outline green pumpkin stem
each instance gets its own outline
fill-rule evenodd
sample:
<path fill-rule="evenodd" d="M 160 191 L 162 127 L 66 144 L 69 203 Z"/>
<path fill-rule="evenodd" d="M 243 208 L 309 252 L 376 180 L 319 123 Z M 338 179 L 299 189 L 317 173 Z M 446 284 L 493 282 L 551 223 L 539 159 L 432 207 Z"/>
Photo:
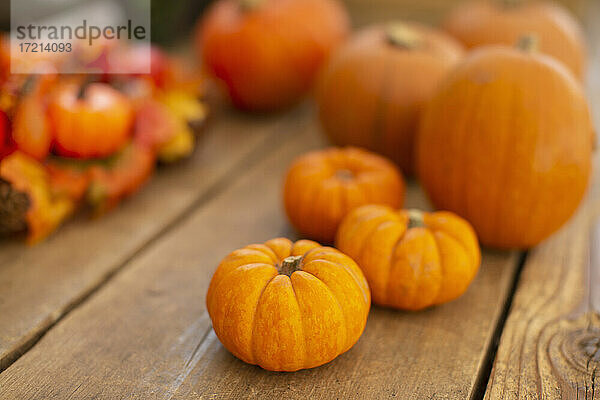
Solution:
<path fill-rule="evenodd" d="M 303 256 L 289 256 L 284 259 L 281 264 L 279 268 L 279 273 L 285 275 L 290 276 L 296 271 L 301 270 L 300 266 L 302 261 Z"/>
<path fill-rule="evenodd" d="M 388 42 L 393 45 L 399 47 L 406 49 L 413 49 L 417 47 L 421 44 L 421 39 L 420 35 L 417 31 L 406 24 L 397 22 L 389 24 L 385 29 L 385 35 Z"/>
<path fill-rule="evenodd" d="M 28 94 L 33 90 L 37 83 L 38 79 L 36 75 L 29 75 L 21 87 L 20 92 L 20 96 L 23 96 Z"/>
<path fill-rule="evenodd" d="M 539 49 L 539 39 L 537 35 L 533 34 L 528 34 L 519 38 L 516 44 L 516 47 L 521 50 L 528 53 L 537 52 Z"/>
<path fill-rule="evenodd" d="M 408 229 L 419 227 L 425 227 L 424 218 L 423 212 L 419 210 L 415 209 L 411 209 L 407 211 L 408 215 Z"/>
<path fill-rule="evenodd" d="M 523 0 L 500 0 L 500 3 L 502 7 L 507 8 L 514 8 L 520 6 L 523 2 Z"/>
<path fill-rule="evenodd" d="M 239 4 L 241 9 L 245 12 L 249 12 L 254 10 L 260 6 L 263 2 L 265 0 L 239 0 Z"/>
<path fill-rule="evenodd" d="M 335 176 L 339 179 L 343 181 L 349 181 L 353 179 L 355 177 L 354 176 L 353 172 L 348 169 L 340 169 L 336 171 Z"/>
<path fill-rule="evenodd" d="M 88 88 L 92 83 L 96 83 L 99 82 L 99 76 L 98 76 L 94 74 L 91 74 L 86 76 L 86 77 L 81 84 L 78 90 L 77 97 L 77 99 L 84 99 Z"/>

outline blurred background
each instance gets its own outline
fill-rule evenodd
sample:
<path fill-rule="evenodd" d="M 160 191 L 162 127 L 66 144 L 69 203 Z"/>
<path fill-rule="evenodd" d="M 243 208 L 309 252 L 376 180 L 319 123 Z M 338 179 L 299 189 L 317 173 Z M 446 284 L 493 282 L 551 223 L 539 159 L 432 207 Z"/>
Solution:
<path fill-rule="evenodd" d="M 454 6 L 465 0 L 344 0 L 351 14 L 352 21 L 355 26 L 360 26 L 379 21 L 399 18 L 408 19 L 430 23 L 437 23 L 441 17 Z M 152 41 L 166 46 L 173 45 L 182 40 L 186 40 L 198 16 L 213 1 L 209 0 L 152 0 Z M 566 6 L 579 18 L 583 19 L 585 15 L 585 10 L 588 0 L 556 0 Z M 0 30 L 10 30 L 10 0 L 0 0 Z M 58 4 L 67 9 L 82 0 L 51 0 L 52 6 Z"/>

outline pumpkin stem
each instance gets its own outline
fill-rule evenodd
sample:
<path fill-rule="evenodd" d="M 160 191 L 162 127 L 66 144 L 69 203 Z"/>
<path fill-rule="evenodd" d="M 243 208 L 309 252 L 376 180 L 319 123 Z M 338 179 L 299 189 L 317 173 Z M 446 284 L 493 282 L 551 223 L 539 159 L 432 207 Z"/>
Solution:
<path fill-rule="evenodd" d="M 339 179 L 344 181 L 348 181 L 353 179 L 354 178 L 354 174 L 348 169 L 340 169 L 336 171 L 335 176 Z"/>
<path fill-rule="evenodd" d="M 534 34 L 528 34 L 519 38 L 516 44 L 517 48 L 525 52 L 530 53 L 535 52 L 539 50 L 539 38 Z"/>
<path fill-rule="evenodd" d="M 413 49 L 419 46 L 421 42 L 421 38 L 418 32 L 413 28 L 403 23 L 391 23 L 385 28 L 385 32 L 386 38 L 388 42 L 395 46 L 400 47 L 407 49 Z"/>
<path fill-rule="evenodd" d="M 279 268 L 279 273 L 284 275 L 290 276 L 296 271 L 300 270 L 300 266 L 303 256 L 289 256 L 284 259 L 281 264 Z"/>
<path fill-rule="evenodd" d="M 27 77 L 20 90 L 20 95 L 23 96 L 31 92 L 35 86 L 37 81 L 37 79 L 36 75 L 31 75 Z"/>
<path fill-rule="evenodd" d="M 501 0 L 500 2 L 503 7 L 506 8 L 514 8 L 520 6 L 522 2 L 522 0 Z"/>
<path fill-rule="evenodd" d="M 98 82 L 98 77 L 95 75 L 88 75 L 83 81 L 80 86 L 77 95 L 77 99 L 83 99 L 89 86 L 93 83 Z"/>
<path fill-rule="evenodd" d="M 239 0 L 239 5 L 242 11 L 245 12 L 249 12 L 254 10 L 259 7 L 264 0 Z"/>
<path fill-rule="evenodd" d="M 415 209 L 411 209 L 407 211 L 408 217 L 408 229 L 419 227 L 425 227 L 424 218 L 423 212 L 419 210 Z"/>

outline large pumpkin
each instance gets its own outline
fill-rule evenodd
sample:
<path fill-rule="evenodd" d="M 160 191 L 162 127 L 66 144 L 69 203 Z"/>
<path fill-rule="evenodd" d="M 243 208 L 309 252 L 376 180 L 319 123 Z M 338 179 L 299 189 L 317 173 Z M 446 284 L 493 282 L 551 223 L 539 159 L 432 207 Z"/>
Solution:
<path fill-rule="evenodd" d="M 418 172 L 425 190 L 438 208 L 453 211 L 465 218 L 474 226 L 482 243 L 498 248 L 526 248 L 537 244 L 564 224 L 578 206 L 586 190 L 590 173 L 593 136 L 588 106 L 580 84 L 563 64 L 548 56 L 529 50 L 507 47 L 490 47 L 476 51 L 446 79 L 424 113 L 417 148 Z"/>
<path fill-rule="evenodd" d="M 197 49 L 209 70 L 226 85 L 233 103 L 243 109 L 265 111 L 282 108 L 296 102 L 310 89 L 317 71 L 331 50 L 346 37 L 349 27 L 348 16 L 338 0 L 218 0 L 207 12 L 196 34 Z"/>
<path fill-rule="evenodd" d="M 558 59 L 567 65 L 578 78 L 582 79 L 585 73 L 586 57 L 585 39 L 579 24 L 567 10 L 552 2 L 544 1 L 502 0 L 489 0 L 485 1 L 472 1 L 461 4 L 450 14 L 443 24 L 446 30 L 458 39 L 466 46 L 470 48 L 482 45 L 493 44 L 503 44 L 512 45 L 522 36 L 526 34 L 536 34 L 540 39 L 540 50 Z"/>
<path fill-rule="evenodd" d="M 337 234 L 336 246 L 355 260 L 359 265 L 368 280 L 374 303 L 402 309 L 415 310 L 451 301 L 464 293 L 475 276 L 480 264 L 480 252 L 476 236 L 471 226 L 464 220 L 449 212 L 426 213 L 416 210 L 396 210 L 386 206 L 374 205 L 367 205 L 352 211 L 343 221 Z"/>
<path fill-rule="evenodd" d="M 332 243 L 338 226 L 345 215 L 354 208 L 367 204 L 384 204 L 399 208 L 403 202 L 405 186 L 401 174 L 391 162 L 380 156 L 358 148 L 329 148 L 329 149 L 313 151 L 303 155 L 294 160 L 287 173 L 284 186 L 284 200 L 285 210 L 291 223 L 303 236 L 323 242 Z"/>
<path fill-rule="evenodd" d="M 390 25 L 372 27 L 359 32 L 354 38 L 334 53 L 319 79 L 317 95 L 320 119 L 325 132 L 332 142 L 338 145 L 351 145 L 364 147 L 384 155 L 397 162 L 405 173 L 413 174 L 413 142 L 420 111 L 433 94 L 438 83 L 462 56 L 462 47 L 457 41 L 443 33 L 417 24 L 395 23 Z"/>
<path fill-rule="evenodd" d="M 258 365 L 265 369 L 277 371 L 292 371 L 319 366 L 330 361 L 353 346 L 363 332 L 370 306 L 370 295 L 367 283 L 360 269 L 352 259 L 335 249 L 321 246 L 315 242 L 302 240 L 292 243 L 288 239 L 278 238 L 262 244 L 251 245 L 233 252 L 221 262 L 212 279 L 207 294 L 207 308 L 216 334 L 225 347 L 237 357 L 248 363 Z"/>

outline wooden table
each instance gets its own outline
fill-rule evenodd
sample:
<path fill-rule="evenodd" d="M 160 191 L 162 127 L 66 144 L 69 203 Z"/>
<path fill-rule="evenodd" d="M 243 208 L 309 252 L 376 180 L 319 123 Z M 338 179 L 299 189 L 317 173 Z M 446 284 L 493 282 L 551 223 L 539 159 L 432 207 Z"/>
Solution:
<path fill-rule="evenodd" d="M 597 174 L 587 199 L 571 222 L 546 242 L 525 254 L 485 250 L 481 270 L 466 294 L 455 302 L 414 314 L 373 307 L 364 333 L 355 347 L 325 366 L 296 373 L 271 373 L 237 360 L 225 350 L 214 335 L 204 304 L 208 282 L 219 260 L 236 247 L 278 236 L 295 237 L 282 212 L 280 191 L 283 173 L 292 157 L 324 144 L 310 103 L 282 115 L 254 117 L 229 111 L 217 112 L 196 154 L 188 162 L 162 169 L 143 191 L 103 219 L 89 222 L 84 216 L 69 223 L 47 241 L 31 249 L 12 241 L 0 245 L 0 399 L 64 399 L 323 398 L 473 399 L 600 398 L 595 386 L 600 362 L 600 321 L 596 311 L 600 305 L 600 260 L 592 260 L 593 270 L 588 267 L 590 236 L 600 209 L 600 178 Z M 595 116 L 600 114 L 600 77 L 591 74 L 589 85 Z M 427 207 L 426 201 L 415 182 L 410 184 L 406 206 Z M 592 70 L 599 71 L 598 40 L 593 40 Z M 600 16 L 600 1 L 590 5 L 588 22 Z M 592 39 L 600 36 L 600 25 L 590 23 L 587 28 Z M 593 237 L 600 249 L 600 229 Z"/>

